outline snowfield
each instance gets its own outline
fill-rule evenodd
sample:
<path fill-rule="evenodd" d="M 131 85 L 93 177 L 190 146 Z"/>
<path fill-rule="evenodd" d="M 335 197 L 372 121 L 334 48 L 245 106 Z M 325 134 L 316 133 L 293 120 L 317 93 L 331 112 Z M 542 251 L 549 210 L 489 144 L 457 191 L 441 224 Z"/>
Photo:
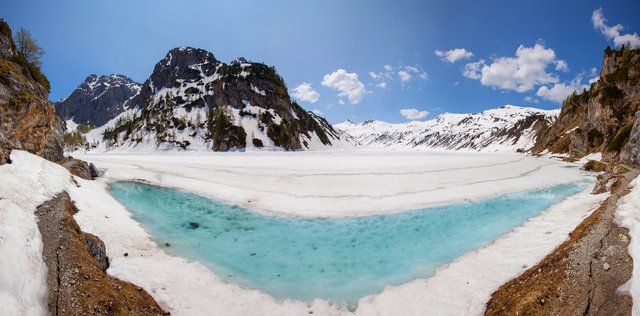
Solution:
<path fill-rule="evenodd" d="M 175 315 L 299 315 L 312 313 L 323 315 L 429 314 L 434 315 L 474 315 L 483 313 L 485 303 L 495 289 L 537 262 L 567 238 L 567 234 L 604 199 L 607 195 L 589 195 L 591 188 L 564 200 L 489 244 L 466 254 L 438 270 L 433 277 L 386 288 L 382 293 L 365 297 L 351 310 L 323 300 L 308 302 L 275 299 L 263 292 L 227 282 L 200 264 L 169 255 L 152 241 L 141 225 L 133 220 L 130 213 L 107 192 L 108 183 L 117 180 L 136 180 L 188 190 L 260 211 L 303 216 L 341 217 L 370 215 L 485 198 L 511 192 L 529 190 L 588 178 L 574 165 L 548 159 L 512 154 L 429 153 L 407 152 L 186 153 L 85 155 L 77 157 L 94 163 L 105 175 L 92 182 L 76 178 L 79 187 L 69 180 L 69 174 L 59 166 L 27 153 L 13 151 L 14 164 L 0 166 L 1 179 L 14 179 L 0 183 L 0 232 L 10 231 L 16 245 L 8 244 L 4 236 L 0 243 L 2 253 L 11 252 L 17 265 L 0 257 L 0 303 L 13 304 L 18 314 L 40 314 L 45 310 L 45 272 L 41 257 L 41 242 L 33 213 L 37 205 L 61 190 L 66 189 L 80 210 L 75 217 L 82 229 L 104 240 L 111 265 L 107 273 L 141 286 L 153 296 L 161 306 Z M 28 289 L 40 289 L 16 293 L 13 283 L 5 290 L 6 280 L 35 283 Z M 31 250 L 24 252 L 24 234 L 32 234 Z M 11 223 L 25 221 L 22 235 L 14 235 L 16 228 Z M 55 181 L 44 180 L 40 175 L 62 179 Z M 41 302 L 41 306 L 27 306 L 26 303 Z M 25 279 L 35 269 L 39 274 Z M 27 307 L 35 309 L 30 313 L 22 312 Z M 18 205 L 13 208 L 4 207 L 6 203 Z"/>
<path fill-rule="evenodd" d="M 627 250 L 635 263 L 640 262 L 640 215 L 638 211 L 640 210 L 640 182 L 637 178 L 628 185 L 632 188 L 630 193 L 619 200 L 616 211 L 616 222 L 619 226 L 629 228 L 630 243 Z M 640 280 L 638 277 L 640 274 L 640 264 L 634 264 L 631 278 L 621 289 L 627 291 L 631 296 L 633 302 L 640 302 Z M 632 311 L 632 315 L 640 315 L 640 304 L 633 304 Z"/>
<path fill-rule="evenodd" d="M 360 216 L 401 211 L 487 198 L 509 193 L 543 188 L 558 184 L 579 181 L 584 177 L 576 165 L 556 161 L 515 154 L 458 153 L 450 152 L 332 152 L 187 153 L 75 155 L 79 158 L 93 163 L 105 171 L 104 178 L 110 181 L 135 179 L 158 185 L 187 190 L 255 210 L 300 216 L 325 217 Z"/>

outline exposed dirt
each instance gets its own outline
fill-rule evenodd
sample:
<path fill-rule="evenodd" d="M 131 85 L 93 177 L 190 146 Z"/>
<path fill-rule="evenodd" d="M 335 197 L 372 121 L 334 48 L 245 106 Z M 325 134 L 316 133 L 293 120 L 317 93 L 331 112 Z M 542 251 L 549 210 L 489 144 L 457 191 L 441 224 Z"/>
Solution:
<path fill-rule="evenodd" d="M 95 258 L 90 254 L 87 239 L 72 216 L 78 211 L 65 191 L 51 200 L 46 202 L 37 208 L 38 224 L 43 240 L 43 258 L 48 268 L 48 309 L 51 315 L 168 315 L 157 304 L 151 296 L 141 288 L 127 282 L 116 279 L 107 275 L 103 270 L 104 262 L 99 265 Z M 94 240 L 92 236 L 86 236 L 91 238 L 92 251 L 98 254 L 102 252 L 94 250 L 102 243 Z"/>
<path fill-rule="evenodd" d="M 634 170 L 623 174 L 614 174 L 615 181 L 611 187 L 611 195 L 587 218 L 570 234 L 570 238 L 539 263 L 500 287 L 492 296 L 487 305 L 485 315 L 631 315 L 632 300 L 630 296 L 616 293 L 616 289 L 630 279 L 633 263 L 627 251 L 629 241 L 628 230 L 617 226 L 613 221 L 617 200 L 629 192 L 628 183 L 639 174 Z"/>

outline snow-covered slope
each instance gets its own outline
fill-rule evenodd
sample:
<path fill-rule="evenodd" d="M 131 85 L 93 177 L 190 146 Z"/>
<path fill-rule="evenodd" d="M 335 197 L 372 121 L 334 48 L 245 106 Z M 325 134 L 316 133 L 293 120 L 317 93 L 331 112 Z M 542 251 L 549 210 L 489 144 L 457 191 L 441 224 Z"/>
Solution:
<path fill-rule="evenodd" d="M 337 130 L 341 130 L 350 135 L 361 145 L 366 147 L 399 149 L 408 148 L 429 148 L 455 150 L 485 151 L 486 152 L 527 150 L 533 146 L 538 132 L 547 127 L 554 121 L 560 110 L 544 110 L 506 105 L 501 107 L 478 113 L 468 114 L 456 114 L 446 113 L 427 121 L 414 121 L 406 123 L 394 124 L 373 120 L 360 123 L 353 123 L 349 121 L 334 125 Z"/>

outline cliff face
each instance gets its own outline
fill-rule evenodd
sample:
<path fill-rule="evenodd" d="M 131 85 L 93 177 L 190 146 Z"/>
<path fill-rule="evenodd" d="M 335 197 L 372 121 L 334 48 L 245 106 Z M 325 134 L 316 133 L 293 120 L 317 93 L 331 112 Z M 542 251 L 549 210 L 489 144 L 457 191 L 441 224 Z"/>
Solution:
<path fill-rule="evenodd" d="M 0 21 L 2 25 L 0 36 L 0 165 L 9 161 L 9 154 L 12 149 L 26 150 L 52 161 L 58 161 L 63 158 L 63 126 L 60 120 L 55 114 L 55 110 L 47 100 L 48 91 L 42 84 L 35 80 L 31 71 L 17 60 L 15 50 L 15 45 L 12 38 L 11 31 L 4 21 Z"/>
<path fill-rule="evenodd" d="M 126 76 L 121 75 L 99 76 L 92 74 L 85 79 L 78 88 L 71 93 L 68 97 L 53 104 L 56 109 L 56 113 L 64 120 L 73 119 L 74 122 L 80 124 L 90 124 L 96 126 L 101 126 L 121 113 L 125 110 L 124 103 L 140 92 L 141 85 Z"/>
<path fill-rule="evenodd" d="M 533 151 L 540 152 L 547 150 L 553 153 L 567 153 L 574 157 L 581 157 L 591 153 L 602 152 L 604 161 L 640 164 L 640 125 L 638 112 L 640 108 L 640 49 L 632 49 L 624 47 L 619 50 L 612 50 L 608 48 L 605 52 L 602 71 L 599 80 L 591 85 L 590 89 L 579 94 L 573 94 L 565 100 L 557 121 L 548 129 L 542 132 Z"/>
<path fill-rule="evenodd" d="M 323 119 L 306 111 L 290 98 L 283 80 L 272 67 L 238 58 L 229 64 L 218 61 L 212 53 L 197 48 L 181 47 L 172 50 L 156 65 L 152 74 L 142 87 L 140 93 L 123 105 L 131 110 L 104 130 L 103 137 L 109 148 L 125 146 L 136 147 L 139 143 L 150 144 L 167 149 L 176 148 L 189 149 L 195 147 L 221 151 L 234 149 L 278 147 L 287 150 L 305 149 L 314 146 L 330 146 L 334 140 L 340 140 L 337 132 Z"/>

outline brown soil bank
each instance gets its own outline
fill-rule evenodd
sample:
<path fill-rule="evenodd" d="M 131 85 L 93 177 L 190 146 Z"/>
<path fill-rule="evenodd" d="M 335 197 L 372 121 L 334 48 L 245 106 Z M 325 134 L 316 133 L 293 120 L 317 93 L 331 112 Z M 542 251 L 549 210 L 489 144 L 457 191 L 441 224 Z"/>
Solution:
<path fill-rule="evenodd" d="M 43 240 L 43 258 L 48 268 L 48 309 L 51 315 L 166 315 L 150 295 L 141 288 L 129 283 L 110 277 L 104 272 L 108 265 L 102 241 L 96 237 L 82 232 L 73 217 L 77 210 L 65 191 L 51 200 L 46 202 L 37 208 L 38 224 Z"/>
<path fill-rule="evenodd" d="M 633 262 L 627 251 L 629 242 L 628 229 L 617 226 L 613 221 L 617 200 L 629 192 L 628 183 L 639 174 L 636 170 L 621 175 L 617 175 L 611 190 L 611 195 L 587 218 L 570 234 L 570 238 L 535 266 L 503 285 L 493 294 L 486 306 L 485 315 L 631 315 L 632 300 L 630 296 L 616 293 L 617 288 L 631 278 Z"/>

